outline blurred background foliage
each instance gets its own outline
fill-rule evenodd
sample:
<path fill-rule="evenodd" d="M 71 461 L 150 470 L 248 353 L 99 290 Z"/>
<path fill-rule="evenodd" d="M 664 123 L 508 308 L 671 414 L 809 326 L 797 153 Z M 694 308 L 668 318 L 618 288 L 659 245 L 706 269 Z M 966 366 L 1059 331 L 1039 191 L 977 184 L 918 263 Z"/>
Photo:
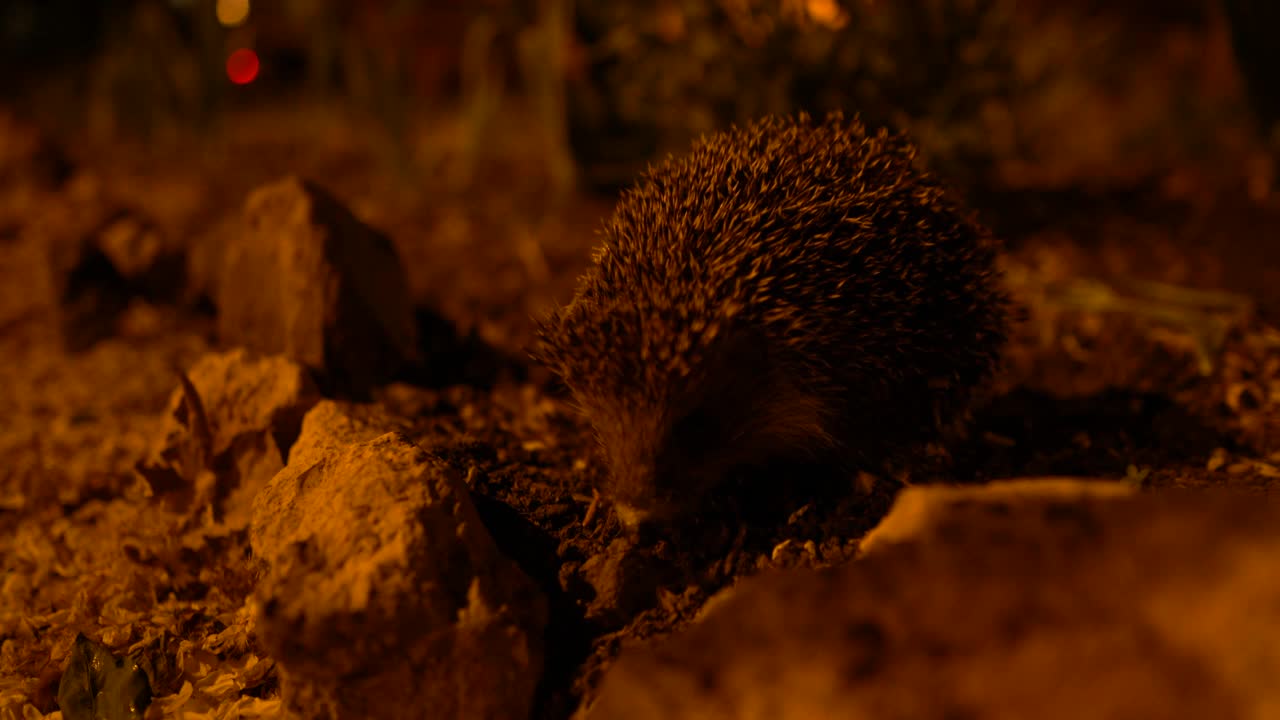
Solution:
<path fill-rule="evenodd" d="M 576 154 L 601 182 L 623 182 L 634 173 L 636 160 L 678 149 L 698 134 L 758 115 L 804 110 L 816 113 L 837 109 L 860 113 L 870 124 L 909 126 L 935 157 L 953 169 L 982 167 L 987 152 L 984 114 L 992 105 L 1008 103 L 1032 79 L 1020 76 L 1014 59 L 1012 3 L 1001 0 L 904 0 L 900 2 L 769 0 L 625 0 L 594 5 L 578 14 L 578 33 L 585 46 L 585 70 L 575 81 L 570 113 Z"/>
<path fill-rule="evenodd" d="M 514 146 L 533 161 L 556 193 L 581 185 L 612 190 L 628 182 L 653 158 L 679 150 L 699 134 L 767 113 L 840 109 L 911 131 L 930 163 L 971 193 L 992 185 L 1051 185 L 1076 179 L 1106 165 L 1108 177 L 1139 181 L 1185 160 L 1221 161 L 1223 137 L 1274 125 L 1280 112 L 1273 70 L 1276 44 L 1258 27 L 1276 27 L 1277 4 L 1259 0 L 1191 0 L 1052 3 L 1048 0 L 504 0 L 364 0 L 357 2 L 310 0 L 9 0 L 0 7 L 0 80 L 6 93 L 71 132 L 103 137 L 132 136 L 154 143 L 194 130 L 213 138 L 229 111 L 290 103 L 359 113 L 380 128 L 378 142 L 388 163 L 458 189 L 476 181 L 491 157 Z M 249 49 L 254 61 L 252 77 L 231 78 L 230 53 Z M 1224 62 L 1241 67 L 1247 94 L 1222 81 Z"/>

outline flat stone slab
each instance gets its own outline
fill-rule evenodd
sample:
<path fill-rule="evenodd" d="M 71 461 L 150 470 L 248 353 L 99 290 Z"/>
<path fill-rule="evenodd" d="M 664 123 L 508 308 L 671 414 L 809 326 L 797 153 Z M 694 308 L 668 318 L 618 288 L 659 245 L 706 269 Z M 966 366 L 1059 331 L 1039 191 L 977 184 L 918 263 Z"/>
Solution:
<path fill-rule="evenodd" d="M 1103 487 L 1035 493 L 998 487 L 958 494 L 951 488 L 917 488 L 903 503 L 933 505 L 929 519 L 908 532 L 887 532 L 860 560 L 822 571 L 792 571 L 758 576 L 712 600 L 700 621 L 666 642 L 625 653 L 610 670 L 585 717 L 617 720 L 863 718 L 981 719 L 1168 718 L 1280 718 L 1280 572 L 1280 502 L 1263 496 L 1210 493 L 1131 494 Z"/>

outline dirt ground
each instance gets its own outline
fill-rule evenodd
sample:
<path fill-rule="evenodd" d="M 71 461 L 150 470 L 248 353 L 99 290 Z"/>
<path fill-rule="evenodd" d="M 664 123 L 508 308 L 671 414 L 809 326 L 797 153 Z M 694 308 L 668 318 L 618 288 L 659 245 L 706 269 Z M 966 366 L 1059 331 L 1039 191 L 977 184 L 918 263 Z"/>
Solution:
<path fill-rule="evenodd" d="M 128 281 L 81 260 L 67 277 L 52 271 L 48 242 L 100 230 L 75 224 L 85 217 L 144 216 L 175 249 L 187 251 L 237 212 L 248 190 L 290 173 L 312 178 L 397 244 L 419 313 L 430 371 L 380 389 L 373 399 L 401 421 L 411 439 L 465 469 L 473 497 L 490 534 L 551 599 L 546 666 L 537 701 L 537 718 L 567 718 L 621 649 L 684 626 L 715 591 L 769 567 L 825 567 L 853 559 L 859 539 L 888 511 L 897 484 L 1063 475 L 1129 480 L 1144 489 L 1224 486 L 1271 494 L 1280 480 L 1280 193 L 1250 190 L 1267 183 L 1265 155 L 1253 145 L 1211 167 L 1190 164 L 1132 177 L 1077 176 L 1053 185 L 1011 182 L 974 196 L 980 214 L 1005 242 L 1007 279 L 1026 311 L 1007 352 L 1006 366 L 950 467 L 861 483 L 858 491 L 812 502 L 799 497 L 781 513 L 745 508 L 742 522 L 710 525 L 677 542 L 651 541 L 636 575 L 657 592 L 619 590 L 619 602 L 602 603 L 590 567 L 623 532 L 617 520 L 591 490 L 604 470 L 588 428 L 564 406 L 550 379 L 523 356 L 533 314 L 569 296 L 612 197 L 585 194 L 552 198 L 535 182 L 503 181 L 520 173 L 495 165 L 466 193 L 430 189 L 369 157 L 355 135 L 324 131 L 298 138 L 291 130 L 304 109 L 238 115 L 220 147 L 192 155 L 175 145 L 103 147 L 59 138 L 75 169 L 60 182 L 48 180 L 49 159 L 29 156 L 0 172 L 0 506 L 0 718 L 49 717 L 67 653 L 78 632 L 149 659 L 156 698 L 189 695 L 183 708 L 202 717 L 271 716 L 279 688 L 268 658 L 258 652 L 243 609 L 258 572 L 246 558 L 246 533 L 216 534 L 157 502 L 133 469 L 155 440 L 176 373 L 217 344 L 210 306 L 184 289 Z"/>

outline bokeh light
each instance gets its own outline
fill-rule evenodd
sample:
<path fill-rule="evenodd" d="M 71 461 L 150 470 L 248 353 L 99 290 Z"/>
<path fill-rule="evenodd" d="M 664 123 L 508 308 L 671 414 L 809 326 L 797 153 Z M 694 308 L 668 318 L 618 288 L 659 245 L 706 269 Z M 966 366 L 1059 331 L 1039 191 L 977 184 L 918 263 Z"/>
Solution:
<path fill-rule="evenodd" d="M 848 19 L 835 0 L 807 0 L 806 8 L 811 19 L 822 25 L 832 29 L 837 29 L 843 27 Z"/>
<path fill-rule="evenodd" d="M 253 50 L 246 48 L 240 48 L 231 53 L 226 62 L 226 70 L 228 78 L 235 84 L 242 85 L 250 83 L 257 77 L 260 67 L 259 58 Z"/>
<path fill-rule="evenodd" d="M 230 27 L 238 26 L 245 22 L 250 12 L 250 0 L 217 0 L 215 12 L 218 20 L 223 26 Z"/>

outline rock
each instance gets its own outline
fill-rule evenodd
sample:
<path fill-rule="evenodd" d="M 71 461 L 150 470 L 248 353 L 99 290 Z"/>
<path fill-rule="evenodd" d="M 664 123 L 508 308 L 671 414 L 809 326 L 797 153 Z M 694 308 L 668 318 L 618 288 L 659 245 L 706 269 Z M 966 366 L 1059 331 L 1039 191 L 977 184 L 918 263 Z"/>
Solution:
<path fill-rule="evenodd" d="M 233 215 L 227 215 L 212 223 L 192 236 L 186 255 L 185 273 L 187 280 L 185 299 L 191 303 L 202 301 L 215 302 L 218 291 L 226 249 L 242 234 L 243 218 Z"/>
<path fill-rule="evenodd" d="M 188 376 L 198 392 L 209 420 L 213 454 L 218 454 L 231 447 L 235 440 L 246 432 L 269 431 L 277 438 L 282 449 L 287 450 L 297 436 L 305 414 L 320 398 L 306 369 L 288 359 L 278 356 L 259 356 L 241 347 L 226 352 L 205 354 L 191 369 Z M 182 390 L 175 390 L 170 401 L 170 411 L 178 414 L 183 398 Z"/>
<path fill-rule="evenodd" d="M 1180 493 L 1103 498 L 1088 492 L 1069 497 L 1021 497 L 1006 490 L 1002 502 L 946 502 L 938 505 L 938 517 L 901 542 L 885 543 L 862 559 L 824 571 L 789 571 L 748 579 L 682 633 L 655 646 L 624 653 L 605 676 L 595 701 L 582 715 L 610 720 L 768 718 L 985 718 L 1258 718 L 1280 717 L 1280 576 L 1273 571 L 1280 548 L 1280 502 L 1257 496 Z"/>
<path fill-rule="evenodd" d="M 348 403 L 325 399 L 316 404 L 304 417 L 301 430 L 289 453 L 289 463 L 300 468 L 313 464 L 326 454 L 356 443 L 368 441 L 394 430 L 405 431 L 407 427 L 384 410 L 381 405 Z"/>
<path fill-rule="evenodd" d="M 39 260 L 27 268 L 27 275 L 17 279 L 31 301 L 41 307 L 41 313 L 57 331 L 57 339 L 67 351 L 82 351 L 113 334 L 116 317 L 127 307 L 130 291 L 128 284 L 97 245 L 96 240 L 100 232 L 120 210 L 105 194 L 96 177 L 88 173 L 79 173 L 58 192 L 41 195 L 28 210 L 28 216 L 21 228 L 18 244 L 29 248 Z"/>
<path fill-rule="evenodd" d="M 921 486 L 907 487 L 898 494 L 890 511 L 860 542 L 860 552 L 864 554 L 892 544 L 907 541 L 923 535 L 937 523 L 948 518 L 953 506 L 966 503 L 984 503 L 994 506 L 1006 505 L 1028 499 L 1055 499 L 1067 502 L 1088 498 L 1124 497 L 1135 493 L 1135 487 L 1128 483 L 1065 477 L 1037 477 L 998 481 L 983 485 L 957 486 Z"/>
<path fill-rule="evenodd" d="M 418 358 L 413 312 L 404 272 L 391 241 L 363 223 L 316 185 L 291 177 L 254 191 L 247 200 L 242 228 L 223 249 L 215 296 L 220 337 L 224 342 L 243 345 L 265 353 L 281 353 L 316 370 L 343 389 L 360 394 L 370 386 L 384 381 Z"/>
<path fill-rule="evenodd" d="M 12 242 L 0 237 L 0 327 L 9 338 L 21 337 L 26 345 L 58 347 L 61 343 L 58 281 L 50 269 L 44 247 L 28 238 L 19 238 Z"/>
<path fill-rule="evenodd" d="M 98 233 L 97 246 L 110 262 L 114 269 L 124 278 L 133 280 L 143 277 L 147 271 L 156 266 L 165 249 L 161 236 L 156 229 L 135 216 L 126 214 L 113 219 Z"/>
<path fill-rule="evenodd" d="M 284 457 L 299 434 L 304 414 L 321 399 L 306 369 L 282 356 L 259 357 L 242 348 L 227 352 L 206 354 L 188 372 L 190 386 L 177 388 L 170 398 L 163 432 L 149 458 L 138 469 L 158 494 L 169 495 L 176 505 L 186 505 L 197 499 L 215 501 L 232 525 L 247 524 L 254 495 L 284 466 Z M 211 487 L 215 497 L 199 497 L 198 480 L 202 473 L 210 473 L 219 485 Z"/>
<path fill-rule="evenodd" d="M 588 620 L 613 626 L 620 626 L 640 612 L 654 606 L 657 601 L 656 589 L 662 582 L 665 570 L 658 561 L 628 538 L 617 538 L 599 554 L 594 555 L 584 562 L 581 568 L 582 579 L 594 590 L 594 596 L 586 609 L 585 615 Z"/>
<path fill-rule="evenodd" d="M 38 313 L 46 323 L 58 329 L 58 338 L 66 350 L 82 351 L 117 332 L 117 322 L 133 300 L 140 298 L 159 304 L 177 300 L 184 286 L 183 253 L 140 211 L 128 208 L 104 190 L 98 178 L 88 172 L 75 175 L 55 192 L 43 193 L 29 198 L 12 244 L 23 259 L 22 274 L 5 273 L 5 252 L 0 252 L 0 271 L 17 304 L 0 297 L 0 318 L 7 314 L 6 307 L 21 307 L 23 313 Z"/>
<path fill-rule="evenodd" d="M 257 498 L 250 536 L 254 552 L 271 566 L 256 592 L 258 636 L 280 667 L 285 702 L 304 718 L 528 718 L 543 662 L 542 636 L 547 618 L 546 601 L 527 577 L 498 551 L 476 513 L 464 481 L 452 467 L 395 432 L 335 448 L 339 435 L 361 436 L 366 431 L 354 422 L 336 433 L 305 432 L 290 463 Z M 307 421 L 309 432 L 322 416 L 340 409 L 322 404 Z"/>
<path fill-rule="evenodd" d="M 61 148 L 35 126 L 25 122 L 6 109 L 0 109 L 0 188 L 21 183 L 34 185 L 41 188 L 55 188 L 67 180 L 72 171 L 72 164 Z"/>

